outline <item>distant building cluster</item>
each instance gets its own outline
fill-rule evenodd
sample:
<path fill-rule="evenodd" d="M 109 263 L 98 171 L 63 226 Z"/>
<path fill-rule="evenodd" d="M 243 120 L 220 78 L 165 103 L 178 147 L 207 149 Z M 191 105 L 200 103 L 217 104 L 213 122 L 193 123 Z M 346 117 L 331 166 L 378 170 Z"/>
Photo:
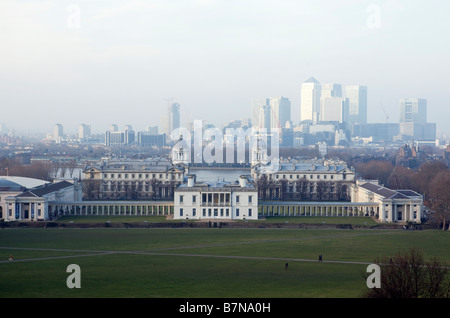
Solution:
<path fill-rule="evenodd" d="M 388 110 L 398 109 L 400 121 L 395 123 L 389 122 L 389 116 L 381 102 L 377 109 L 385 114 L 386 122 L 373 123 L 368 121 L 368 87 L 361 85 L 345 85 L 334 83 L 321 83 L 312 76 L 300 85 L 300 117 L 298 121 L 292 118 L 292 104 L 289 98 L 284 96 L 255 98 L 250 101 L 250 117 L 233 120 L 219 127 L 203 122 L 202 128 L 220 128 L 224 135 L 227 128 L 250 128 L 271 135 L 277 128 L 279 139 L 279 146 L 294 148 L 323 145 L 328 146 L 338 146 L 376 144 L 401 144 L 413 142 L 417 144 L 436 145 L 436 123 L 427 122 L 427 100 L 422 98 L 401 98 L 397 106 L 389 105 Z M 66 137 L 62 124 L 56 124 L 52 133 L 46 138 L 56 143 L 69 142 L 77 142 L 81 143 L 100 142 L 109 147 L 128 147 L 132 146 L 161 148 L 173 145 L 178 136 L 171 136 L 176 128 L 185 128 L 192 133 L 194 127 L 192 122 L 187 122 L 185 127 L 181 127 L 181 105 L 169 98 L 167 108 L 161 117 L 157 126 L 149 126 L 143 131 L 137 131 L 129 124 L 120 129 L 113 123 L 100 139 L 92 137 L 90 126 L 86 124 L 79 124 L 77 137 Z"/>

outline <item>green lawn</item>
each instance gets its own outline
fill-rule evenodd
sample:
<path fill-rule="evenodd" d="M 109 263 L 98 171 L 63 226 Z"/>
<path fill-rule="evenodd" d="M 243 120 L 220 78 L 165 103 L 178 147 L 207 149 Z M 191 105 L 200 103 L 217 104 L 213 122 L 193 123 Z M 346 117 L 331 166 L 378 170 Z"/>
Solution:
<path fill-rule="evenodd" d="M 69 222 L 78 223 L 103 223 L 108 221 L 111 222 L 123 223 L 146 222 L 174 222 L 174 220 L 166 220 L 166 216 L 155 216 L 129 215 L 125 216 L 119 215 L 120 216 L 113 215 L 109 216 L 99 215 L 91 215 L 87 216 L 63 216 L 56 221 L 63 223 L 71 223 Z"/>
<path fill-rule="evenodd" d="M 371 217 L 327 217 L 305 216 L 268 216 L 264 218 L 256 220 L 245 220 L 248 222 L 277 223 L 309 224 L 347 224 L 372 226 L 377 224 Z M 108 221 L 114 223 L 125 223 L 146 222 L 150 223 L 163 222 L 184 222 L 187 220 L 178 220 L 166 219 L 166 216 L 136 216 L 127 215 L 97 216 L 92 215 L 88 216 L 64 216 L 57 220 L 58 222 L 65 223 L 103 223 Z M 196 222 L 196 220 L 188 220 L 188 222 Z M 243 220 L 238 220 L 238 222 L 243 222 Z"/>
<path fill-rule="evenodd" d="M 230 298 L 328 298 L 332 297 L 357 298 L 367 289 L 363 277 L 367 264 L 335 263 L 327 261 L 372 262 L 378 257 L 389 256 L 413 248 L 421 249 L 427 259 L 434 256 L 450 263 L 450 233 L 436 230 L 415 231 L 383 230 L 242 229 L 192 228 L 171 229 L 165 228 L 131 229 L 98 228 L 94 229 L 72 229 L 62 228 L 32 229 L 6 228 L 0 231 L 0 297 L 147 297 L 174 298 L 180 297 L 199 298 L 219 297 Z M 66 285 L 68 264 L 78 264 L 81 269 L 81 289 L 69 289 Z M 324 254 L 324 263 L 317 262 L 318 253 Z M 7 261 L 10 254 L 14 255 L 15 261 Z M 288 271 L 283 267 L 287 261 L 289 265 Z"/>
<path fill-rule="evenodd" d="M 327 216 L 329 217 L 311 216 L 267 216 L 265 220 L 257 220 L 260 221 L 270 222 L 285 223 L 312 224 L 341 224 L 364 225 L 371 226 L 379 224 L 369 217 L 335 217 Z"/>

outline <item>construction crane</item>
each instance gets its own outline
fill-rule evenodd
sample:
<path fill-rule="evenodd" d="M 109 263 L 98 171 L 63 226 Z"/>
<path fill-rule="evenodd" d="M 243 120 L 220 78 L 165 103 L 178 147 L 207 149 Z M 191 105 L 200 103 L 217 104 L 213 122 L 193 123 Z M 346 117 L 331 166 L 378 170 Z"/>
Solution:
<path fill-rule="evenodd" d="M 386 122 L 387 124 L 389 121 L 389 116 L 385 110 L 383 106 L 382 102 L 380 102 L 381 107 L 384 114 L 385 114 Z"/>
<path fill-rule="evenodd" d="M 176 99 L 173 97 L 169 97 L 171 98 L 167 98 L 163 100 L 167 101 L 168 105 L 169 106 L 173 104 L 173 101 Z"/>

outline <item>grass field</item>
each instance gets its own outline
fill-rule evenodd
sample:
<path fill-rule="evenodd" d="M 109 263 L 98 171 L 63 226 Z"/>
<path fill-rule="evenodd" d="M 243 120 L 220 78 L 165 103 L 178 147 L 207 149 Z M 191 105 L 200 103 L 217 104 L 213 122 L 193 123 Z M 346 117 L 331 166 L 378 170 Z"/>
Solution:
<path fill-rule="evenodd" d="M 132 229 L 102 228 L 82 229 L 62 228 L 32 229 L 6 228 L 0 231 L 0 298 L 17 297 L 97 297 L 216 298 L 358 298 L 367 288 L 363 276 L 368 265 L 378 257 L 391 256 L 414 247 L 420 249 L 426 258 L 435 257 L 450 263 L 450 233 L 436 230 L 413 231 L 393 230 L 337 230 L 237 228 L 233 229 L 203 228 L 148 228 Z M 81 289 L 69 289 L 66 285 L 67 274 L 66 269 L 69 264 L 78 264 L 81 269 Z M 318 254 L 323 254 L 324 262 L 317 262 Z M 7 261 L 12 253 L 15 261 Z M 286 261 L 290 266 L 285 269 Z"/>
<path fill-rule="evenodd" d="M 313 224 L 311 223 L 320 224 L 341 224 L 364 225 L 370 226 L 378 224 L 370 217 L 326 217 L 304 216 L 300 217 L 278 216 L 269 216 L 264 219 L 252 220 L 246 220 L 247 222 L 276 223 Z M 139 222 L 146 222 L 153 223 L 158 222 L 163 223 L 186 222 L 186 220 L 167 220 L 165 216 L 114 216 L 64 216 L 57 220 L 58 222 L 65 223 L 75 222 L 76 223 L 88 223 L 118 222 L 124 223 Z M 189 222 L 196 222 L 196 220 L 187 220 Z M 245 222 L 242 220 L 237 220 L 236 222 Z"/>

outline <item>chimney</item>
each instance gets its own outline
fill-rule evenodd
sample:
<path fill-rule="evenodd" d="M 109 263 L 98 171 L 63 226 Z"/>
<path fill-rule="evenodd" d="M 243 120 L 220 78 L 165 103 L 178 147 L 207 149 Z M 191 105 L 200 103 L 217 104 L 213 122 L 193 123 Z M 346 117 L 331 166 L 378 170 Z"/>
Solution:
<path fill-rule="evenodd" d="M 188 175 L 188 187 L 193 187 L 195 182 L 195 175 Z"/>
<path fill-rule="evenodd" d="M 247 183 L 247 178 L 245 176 L 241 175 L 239 178 L 239 183 L 240 187 L 246 187 Z"/>

